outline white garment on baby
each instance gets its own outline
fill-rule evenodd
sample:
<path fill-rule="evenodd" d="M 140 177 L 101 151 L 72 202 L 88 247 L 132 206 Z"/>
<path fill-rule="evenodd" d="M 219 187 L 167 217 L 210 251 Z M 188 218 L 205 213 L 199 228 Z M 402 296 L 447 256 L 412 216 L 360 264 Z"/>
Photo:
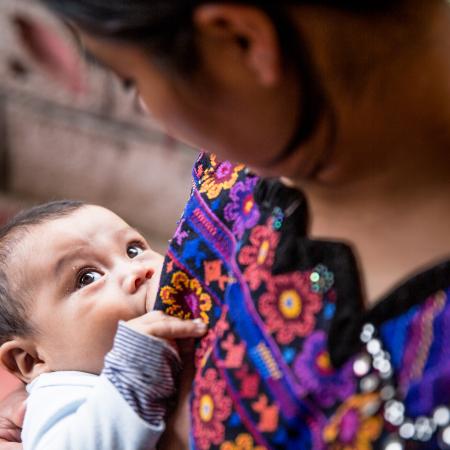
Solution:
<path fill-rule="evenodd" d="M 154 427 L 141 419 L 104 375 L 99 376 L 85 373 L 72 371 L 73 372 L 55 372 L 42 374 L 26 387 L 29 395 L 22 434 L 24 450 L 156 450 L 156 445 L 164 429 L 164 423 Z"/>

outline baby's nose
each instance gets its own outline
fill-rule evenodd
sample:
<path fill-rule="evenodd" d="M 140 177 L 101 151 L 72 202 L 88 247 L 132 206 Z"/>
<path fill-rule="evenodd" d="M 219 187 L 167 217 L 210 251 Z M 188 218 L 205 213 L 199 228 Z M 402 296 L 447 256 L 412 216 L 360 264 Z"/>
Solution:
<path fill-rule="evenodd" d="M 137 273 L 135 276 L 134 282 L 134 286 L 136 290 L 143 284 L 146 280 L 151 278 L 153 274 L 153 271 L 151 270 L 145 270 L 145 271 L 141 273 Z"/>
<path fill-rule="evenodd" d="M 137 291 L 145 282 L 153 276 L 154 271 L 146 266 L 140 265 L 132 268 L 132 269 L 125 278 L 125 288 L 129 293 L 133 293 Z"/>

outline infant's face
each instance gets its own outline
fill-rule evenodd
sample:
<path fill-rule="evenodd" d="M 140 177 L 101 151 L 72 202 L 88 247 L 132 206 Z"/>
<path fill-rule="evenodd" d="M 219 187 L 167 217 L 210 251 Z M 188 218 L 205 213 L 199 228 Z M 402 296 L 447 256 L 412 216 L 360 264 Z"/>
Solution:
<path fill-rule="evenodd" d="M 142 236 L 111 211 L 97 206 L 86 206 L 64 217 L 32 228 L 19 245 L 11 262 L 20 280 L 19 284 L 29 291 L 30 303 L 30 317 L 38 332 L 35 338 L 36 347 L 42 359 L 47 363 L 50 370 L 77 370 L 96 373 L 101 371 L 105 354 L 110 350 L 119 320 L 129 320 L 143 314 L 152 309 L 158 288 L 163 259 L 161 255 L 153 251 Z"/>

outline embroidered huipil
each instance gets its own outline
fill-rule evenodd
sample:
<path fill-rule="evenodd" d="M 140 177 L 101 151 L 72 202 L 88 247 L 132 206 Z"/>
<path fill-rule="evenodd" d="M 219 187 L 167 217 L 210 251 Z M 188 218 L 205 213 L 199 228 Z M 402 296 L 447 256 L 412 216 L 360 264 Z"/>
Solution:
<path fill-rule="evenodd" d="M 450 405 L 450 304 L 448 300 L 450 281 L 450 263 L 446 262 L 415 276 L 397 288 L 370 311 L 364 310 L 355 260 L 350 249 L 345 244 L 310 240 L 306 233 L 307 214 L 305 201 L 301 194 L 274 181 L 260 180 L 243 166 L 220 161 L 213 155 L 202 154 L 194 167 L 192 193 L 169 248 L 162 275 L 158 306 L 169 314 L 185 318 L 201 317 L 209 326 L 209 332 L 200 342 L 196 352 L 196 372 L 192 396 L 192 448 L 200 450 L 326 449 L 365 450 L 380 448 L 393 430 L 384 422 L 379 393 L 375 386 L 362 392 L 352 366 L 361 347 L 359 336 L 362 325 L 368 321 L 375 325 L 385 348 L 390 352 L 397 389 L 402 395 L 408 416 L 414 418 L 431 414 L 437 405 Z M 438 449 L 436 437 L 426 443 L 415 443 L 407 448 Z"/>

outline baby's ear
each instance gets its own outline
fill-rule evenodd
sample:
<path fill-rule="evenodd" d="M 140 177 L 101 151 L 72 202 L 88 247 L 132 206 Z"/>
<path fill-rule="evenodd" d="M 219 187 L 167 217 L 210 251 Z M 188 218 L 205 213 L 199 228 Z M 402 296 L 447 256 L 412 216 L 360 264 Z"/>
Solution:
<path fill-rule="evenodd" d="M 9 372 L 16 376 L 21 380 L 26 383 L 30 382 L 39 375 L 49 371 L 47 364 L 39 357 L 35 346 L 29 339 L 23 338 L 14 338 L 14 339 L 3 344 L 0 348 L 0 362 Z"/>

